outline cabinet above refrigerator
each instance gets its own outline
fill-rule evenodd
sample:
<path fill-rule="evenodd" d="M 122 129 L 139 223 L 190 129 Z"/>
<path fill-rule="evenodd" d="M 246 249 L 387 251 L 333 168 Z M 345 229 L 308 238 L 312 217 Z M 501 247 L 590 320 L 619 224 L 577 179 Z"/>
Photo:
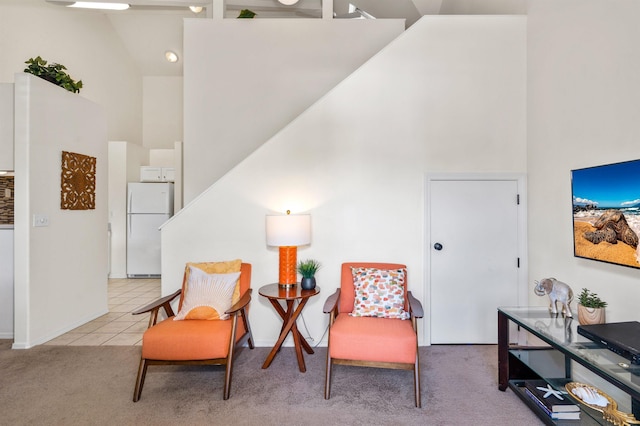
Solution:
<path fill-rule="evenodd" d="M 159 167 L 142 166 L 140 169 L 140 182 L 175 182 L 175 169 L 171 167 Z"/>

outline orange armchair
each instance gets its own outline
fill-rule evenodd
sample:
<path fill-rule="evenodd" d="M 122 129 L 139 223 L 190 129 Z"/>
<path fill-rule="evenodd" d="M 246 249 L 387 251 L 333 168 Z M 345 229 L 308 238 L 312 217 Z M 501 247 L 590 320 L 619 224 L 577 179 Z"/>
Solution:
<path fill-rule="evenodd" d="M 223 397 L 224 401 L 229 398 L 235 349 L 246 343 L 253 350 L 254 344 L 247 314 L 248 308 L 251 298 L 251 264 L 242 263 L 240 278 L 240 299 L 226 312 L 230 319 L 222 320 L 191 319 L 174 322 L 174 314 L 170 302 L 180 295 L 178 312 L 183 305 L 188 273 L 186 266 L 182 289 L 133 312 L 134 314 L 150 313 L 149 327 L 143 334 L 142 353 L 132 401 L 137 402 L 140 397 L 149 365 L 185 364 L 192 365 L 226 365 Z M 167 319 L 157 323 L 160 308 L 165 310 Z M 190 264 L 197 267 L 204 264 Z"/>
<path fill-rule="evenodd" d="M 386 263 L 343 263 L 340 288 L 325 301 L 324 312 L 330 314 L 325 383 L 325 400 L 330 398 L 332 368 L 334 364 L 409 370 L 414 372 L 415 407 L 421 407 L 419 363 L 417 331 L 417 318 L 423 318 L 423 309 L 421 304 L 410 292 L 406 291 L 406 276 L 404 285 L 405 303 L 404 310 L 410 314 L 409 319 L 352 316 L 348 315 L 354 310 L 355 293 L 354 280 L 351 268 L 404 269 L 406 265 Z"/>

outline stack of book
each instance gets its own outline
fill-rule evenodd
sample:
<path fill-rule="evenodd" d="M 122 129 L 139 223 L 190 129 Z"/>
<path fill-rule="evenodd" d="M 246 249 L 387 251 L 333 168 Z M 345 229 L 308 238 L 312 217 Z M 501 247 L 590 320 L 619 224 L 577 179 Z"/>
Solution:
<path fill-rule="evenodd" d="M 568 397 L 566 391 L 559 391 L 555 389 L 544 380 L 525 380 L 525 393 L 553 419 L 580 419 L 580 407 L 572 402 Z"/>

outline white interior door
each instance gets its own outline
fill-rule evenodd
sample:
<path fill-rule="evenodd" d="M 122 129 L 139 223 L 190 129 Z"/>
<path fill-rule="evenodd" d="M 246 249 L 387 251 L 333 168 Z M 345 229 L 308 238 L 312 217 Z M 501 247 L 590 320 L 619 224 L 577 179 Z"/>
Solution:
<path fill-rule="evenodd" d="M 429 243 L 431 300 L 430 304 L 431 344 L 455 344 L 460 343 L 497 344 L 497 307 L 518 305 L 519 269 L 518 180 L 431 180 L 429 194 Z"/>

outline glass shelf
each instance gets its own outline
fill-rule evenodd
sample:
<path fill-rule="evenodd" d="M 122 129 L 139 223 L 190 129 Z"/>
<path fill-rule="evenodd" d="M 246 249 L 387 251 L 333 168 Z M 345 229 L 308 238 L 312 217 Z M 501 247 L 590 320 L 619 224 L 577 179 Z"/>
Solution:
<path fill-rule="evenodd" d="M 504 390 L 508 386 L 518 393 L 523 380 L 537 376 L 545 379 L 557 388 L 563 388 L 565 383 L 571 381 L 572 373 L 572 363 L 576 362 L 621 390 L 632 398 L 632 407 L 637 419 L 640 413 L 640 365 L 634 365 L 627 359 L 577 333 L 578 320 L 558 314 L 553 314 L 545 307 L 502 307 L 498 309 L 499 345 L 499 363 L 500 389 Z M 527 346 L 510 345 L 508 339 L 510 321 L 529 332 L 547 345 Z M 592 424 L 591 416 L 597 419 L 598 415 L 586 410 L 589 416 L 582 416 L 584 421 L 572 424 Z M 548 424 L 559 424 L 553 421 Z"/>

